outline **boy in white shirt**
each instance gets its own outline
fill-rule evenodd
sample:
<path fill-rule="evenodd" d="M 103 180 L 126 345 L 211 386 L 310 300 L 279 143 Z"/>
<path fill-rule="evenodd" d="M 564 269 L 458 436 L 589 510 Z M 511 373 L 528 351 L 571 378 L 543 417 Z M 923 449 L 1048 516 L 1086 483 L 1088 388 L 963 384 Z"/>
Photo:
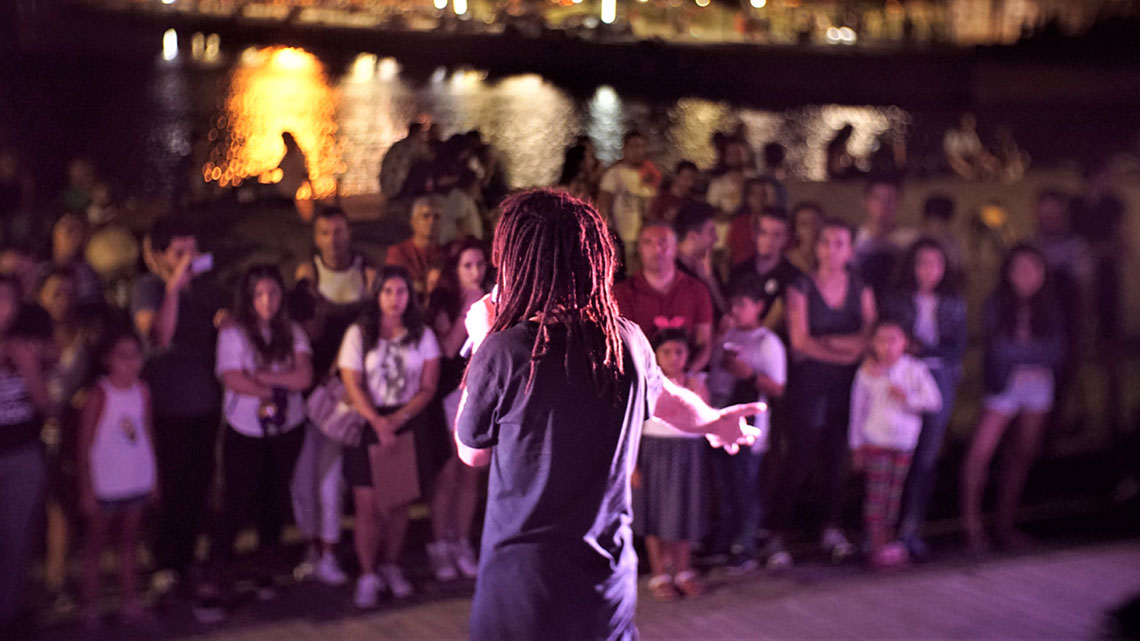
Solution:
<path fill-rule="evenodd" d="M 898 321 L 883 319 L 876 324 L 871 340 L 871 353 L 857 372 L 853 383 L 849 432 L 849 440 L 855 469 L 866 473 L 864 520 L 871 547 L 871 563 L 879 568 L 907 563 L 906 547 L 892 541 L 897 525 L 900 501 L 911 460 L 922 426 L 922 414 L 938 411 L 942 402 L 939 390 L 927 366 L 920 360 L 905 354 L 908 338 Z"/>
<path fill-rule="evenodd" d="M 787 377 L 786 349 L 780 338 L 762 325 L 768 298 L 762 281 L 759 277 L 739 279 L 728 292 L 732 325 L 718 340 L 712 352 L 708 385 L 713 407 L 723 407 L 742 402 L 770 401 L 783 395 Z M 729 552 L 728 571 L 743 572 L 756 567 L 756 535 L 761 515 L 758 481 L 760 463 L 768 442 L 768 413 L 754 417 L 753 425 L 763 432 L 752 448 L 742 450 L 734 456 L 714 452 L 713 470 L 719 499 L 713 545 L 714 553 Z"/>

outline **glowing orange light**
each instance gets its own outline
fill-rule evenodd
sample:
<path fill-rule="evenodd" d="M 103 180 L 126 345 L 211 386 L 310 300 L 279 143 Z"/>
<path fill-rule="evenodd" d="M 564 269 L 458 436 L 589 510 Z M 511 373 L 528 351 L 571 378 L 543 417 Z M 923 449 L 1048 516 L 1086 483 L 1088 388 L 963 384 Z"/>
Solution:
<path fill-rule="evenodd" d="M 334 174 L 341 163 L 335 137 L 336 92 L 329 86 L 322 64 L 312 54 L 302 49 L 274 47 L 245 51 L 231 77 L 231 84 L 222 115 L 216 121 L 217 133 L 211 132 L 210 138 L 217 141 L 212 151 L 209 178 L 223 186 L 240 184 L 243 179 L 253 178 L 262 183 L 275 183 L 281 180 L 283 172 L 277 167 L 286 151 L 281 133 L 290 132 L 304 153 L 312 189 L 306 185 L 307 198 L 332 196 L 336 187 Z"/>

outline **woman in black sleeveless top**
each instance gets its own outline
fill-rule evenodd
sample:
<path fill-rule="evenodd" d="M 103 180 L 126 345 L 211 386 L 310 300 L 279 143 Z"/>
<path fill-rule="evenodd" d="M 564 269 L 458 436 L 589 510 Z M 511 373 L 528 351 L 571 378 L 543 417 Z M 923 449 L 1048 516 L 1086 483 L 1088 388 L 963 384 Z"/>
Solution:
<path fill-rule="evenodd" d="M 846 468 L 847 440 L 851 387 L 856 370 L 866 348 L 876 309 L 872 292 L 847 266 L 853 255 L 851 228 L 840 220 L 827 220 L 815 244 L 817 267 L 788 290 L 788 327 L 790 343 L 790 372 L 786 398 L 788 451 L 774 503 L 771 524 L 774 533 L 768 548 L 769 565 L 784 568 L 792 563 L 783 545 L 783 537 L 796 502 L 810 474 L 820 478 L 819 504 L 823 528 L 821 546 L 838 561 L 855 551 L 839 528 L 843 484 Z"/>

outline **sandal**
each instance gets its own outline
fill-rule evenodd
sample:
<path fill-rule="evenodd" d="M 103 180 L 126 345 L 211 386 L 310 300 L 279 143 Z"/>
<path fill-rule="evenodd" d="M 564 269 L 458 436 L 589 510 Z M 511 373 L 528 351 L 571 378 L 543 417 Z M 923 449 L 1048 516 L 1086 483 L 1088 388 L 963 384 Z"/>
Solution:
<path fill-rule="evenodd" d="M 691 570 L 687 570 L 677 574 L 674 579 L 674 583 L 677 589 L 686 597 L 694 597 L 701 596 L 705 591 L 705 587 L 695 572 Z"/>
<path fill-rule="evenodd" d="M 653 598 L 658 601 L 674 601 L 679 597 L 673 578 L 666 574 L 662 574 L 651 577 L 648 584 L 649 590 Z"/>

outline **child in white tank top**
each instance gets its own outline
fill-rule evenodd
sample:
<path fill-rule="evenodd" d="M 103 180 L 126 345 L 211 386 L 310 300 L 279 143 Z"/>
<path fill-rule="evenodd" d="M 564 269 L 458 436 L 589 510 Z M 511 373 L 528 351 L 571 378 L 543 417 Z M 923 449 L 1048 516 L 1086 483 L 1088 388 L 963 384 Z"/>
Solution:
<path fill-rule="evenodd" d="M 117 547 L 124 619 L 137 621 L 145 615 L 137 593 L 136 553 L 144 508 L 159 495 L 153 446 L 149 388 L 138 378 L 142 368 L 142 344 L 135 335 L 125 332 L 115 334 L 104 343 L 99 360 L 105 374 L 91 387 L 81 418 L 79 467 L 81 508 L 89 523 L 84 555 L 84 624 L 96 628 L 101 621 L 98 606 L 100 557 L 109 533 L 117 531 L 118 537 L 113 543 Z"/>

